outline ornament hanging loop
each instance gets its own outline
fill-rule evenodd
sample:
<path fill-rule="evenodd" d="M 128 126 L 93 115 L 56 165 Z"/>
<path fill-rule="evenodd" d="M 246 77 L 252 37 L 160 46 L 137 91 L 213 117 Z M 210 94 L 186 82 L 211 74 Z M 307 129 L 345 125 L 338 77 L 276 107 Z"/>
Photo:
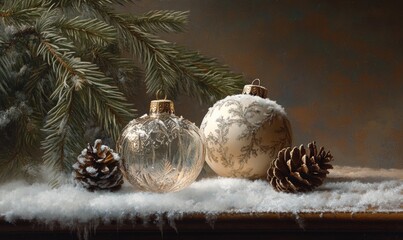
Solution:
<path fill-rule="evenodd" d="M 161 100 L 160 96 L 164 96 L 164 100 L 168 99 L 167 98 L 167 97 L 166 93 L 165 96 L 160 88 L 158 91 L 157 89 L 156 96 L 156 100 Z"/>
<path fill-rule="evenodd" d="M 257 85 L 260 86 L 261 84 L 261 82 L 259 78 L 254 79 L 251 83 L 251 85 L 256 85 L 256 84 L 253 83 L 256 81 L 259 83 Z"/>
<path fill-rule="evenodd" d="M 251 82 L 253 83 L 244 86 L 242 94 L 247 94 L 249 95 L 258 96 L 262 98 L 267 98 L 268 92 L 267 88 L 264 87 L 260 85 L 261 83 L 260 79 L 258 78 L 255 79 Z M 258 85 L 255 84 L 256 81 Z"/>

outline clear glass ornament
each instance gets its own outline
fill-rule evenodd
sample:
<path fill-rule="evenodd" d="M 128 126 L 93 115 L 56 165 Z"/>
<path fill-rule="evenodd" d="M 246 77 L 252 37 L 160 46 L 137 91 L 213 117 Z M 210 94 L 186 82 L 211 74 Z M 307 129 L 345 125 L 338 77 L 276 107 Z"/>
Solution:
<path fill-rule="evenodd" d="M 195 181 L 203 168 L 205 151 L 198 127 L 193 123 L 181 117 L 174 115 L 174 109 L 172 101 L 166 100 L 153 100 L 150 106 L 150 115 L 145 115 L 139 118 L 132 120 L 125 128 L 117 144 L 117 150 L 122 157 L 122 171 L 126 178 L 134 187 L 144 191 L 159 192 L 168 192 L 181 190 Z"/>

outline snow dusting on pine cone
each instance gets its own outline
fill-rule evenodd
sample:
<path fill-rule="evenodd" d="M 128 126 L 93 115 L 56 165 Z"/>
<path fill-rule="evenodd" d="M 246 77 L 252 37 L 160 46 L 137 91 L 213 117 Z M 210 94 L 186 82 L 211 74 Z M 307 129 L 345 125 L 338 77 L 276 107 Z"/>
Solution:
<path fill-rule="evenodd" d="M 318 153 L 315 142 L 313 142 L 308 144 L 308 153 L 302 144 L 299 148 L 295 147 L 292 150 L 290 147 L 284 148 L 279 152 L 277 157 L 273 162 L 267 173 L 268 174 L 267 179 L 277 192 L 303 192 L 310 191 L 321 185 L 329 172 L 327 170 L 333 168 L 329 162 L 333 160 L 333 157 L 328 150 L 327 153 L 322 146 Z"/>
<path fill-rule="evenodd" d="M 120 167 L 120 156 L 107 146 L 102 144 L 102 140 L 98 139 L 95 142 L 93 148 L 89 143 L 87 148 L 83 150 L 77 158 L 78 161 L 73 165 L 73 173 L 76 183 L 91 191 L 96 190 L 119 190 L 123 182 L 123 176 Z"/>

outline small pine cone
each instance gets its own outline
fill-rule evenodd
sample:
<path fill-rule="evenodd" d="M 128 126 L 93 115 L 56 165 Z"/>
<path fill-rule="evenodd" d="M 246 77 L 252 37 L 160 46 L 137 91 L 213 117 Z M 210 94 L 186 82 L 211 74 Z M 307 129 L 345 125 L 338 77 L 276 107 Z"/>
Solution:
<path fill-rule="evenodd" d="M 334 168 L 328 163 L 334 159 L 330 152 L 325 152 L 323 146 L 318 152 L 314 141 L 308 144 L 308 153 L 302 144 L 299 148 L 295 147 L 292 149 L 289 147 L 280 150 L 276 159 L 272 162 L 271 166 L 268 170 L 268 174 L 267 179 L 276 191 L 287 192 L 303 192 L 310 191 L 321 185 L 329 172 L 328 169 Z"/>
<path fill-rule="evenodd" d="M 91 191 L 96 190 L 109 190 L 113 191 L 119 189 L 123 183 L 123 176 L 120 167 L 120 159 L 118 154 L 114 153 L 112 149 L 105 145 L 102 145 L 102 140 L 97 139 L 92 148 L 89 143 L 87 148 L 83 150 L 77 158 L 78 161 L 72 166 L 74 170 L 73 175 L 76 182 Z"/>

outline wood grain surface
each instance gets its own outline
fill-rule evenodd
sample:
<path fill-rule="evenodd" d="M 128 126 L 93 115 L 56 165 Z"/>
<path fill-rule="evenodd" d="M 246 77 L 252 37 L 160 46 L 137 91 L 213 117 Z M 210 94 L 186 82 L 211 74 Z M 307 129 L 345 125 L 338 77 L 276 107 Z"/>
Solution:
<path fill-rule="evenodd" d="M 342 239 L 403 239 L 403 212 L 396 213 L 301 213 L 297 214 L 285 213 L 222 214 L 212 217 L 207 217 L 201 214 L 184 215 L 180 220 L 175 220 L 174 224 L 168 223 L 168 219 L 164 217 L 163 224 L 158 224 L 156 215 L 149 218 L 148 224 L 144 224 L 141 219 L 129 219 L 120 222 L 100 223 L 95 229 L 89 224 L 79 224 L 74 228 L 69 229 L 61 227 L 57 222 L 51 226 L 32 221 L 20 220 L 10 224 L 4 219 L 0 219 L 0 239 L 79 239 L 85 235 L 85 227 L 92 230 L 87 235 L 89 239 Z"/>

